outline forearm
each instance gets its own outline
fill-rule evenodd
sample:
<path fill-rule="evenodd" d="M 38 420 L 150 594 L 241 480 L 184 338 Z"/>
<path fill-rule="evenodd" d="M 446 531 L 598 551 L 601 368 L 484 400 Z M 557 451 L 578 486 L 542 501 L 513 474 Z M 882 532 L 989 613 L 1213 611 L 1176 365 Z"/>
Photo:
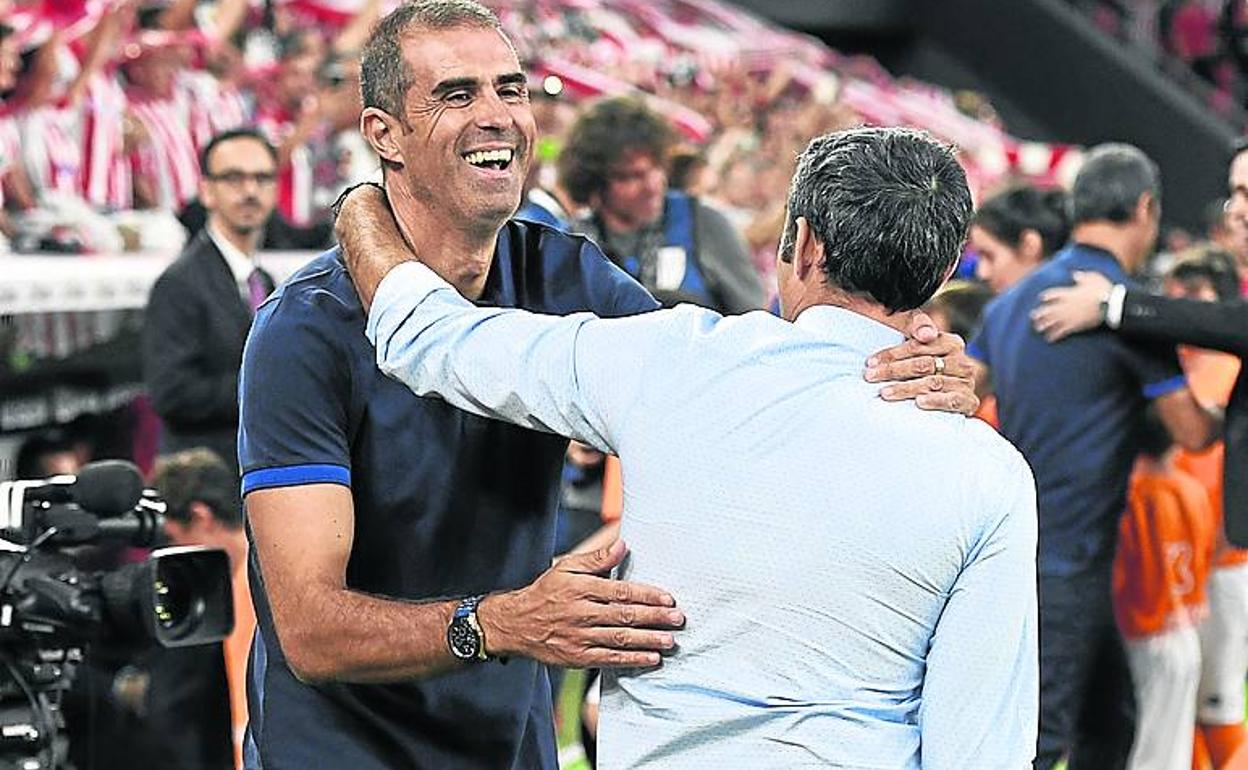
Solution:
<path fill-rule="evenodd" d="M 376 296 L 377 302 L 369 316 L 367 334 L 376 347 L 378 368 L 420 396 L 437 395 L 458 409 L 575 439 L 604 451 L 612 451 L 601 429 L 590 420 L 593 410 L 582 403 L 581 389 L 577 388 L 575 350 L 578 333 L 591 317 L 587 314 L 565 317 L 541 316 L 520 311 L 475 307 L 423 265 L 413 265 L 405 275 L 395 271 Z"/>
<path fill-rule="evenodd" d="M 461 665 L 449 650 L 445 635 L 457 604 L 456 600 L 421 603 L 399 601 L 342 589 L 316 591 L 305 588 L 303 600 L 288 613 L 276 613 L 277 632 L 287 663 L 296 676 L 307 682 L 388 682 L 431 676 Z"/>
<path fill-rule="evenodd" d="M 182 30 L 194 28 L 194 12 L 197 4 L 196 0 L 173 0 L 160 14 L 158 18 L 158 25 L 161 29 L 170 30 Z"/>
<path fill-rule="evenodd" d="M 383 190 L 376 185 L 363 185 L 344 194 L 335 223 L 335 234 L 341 247 L 353 281 L 366 311 L 370 308 L 378 286 L 387 273 L 394 267 L 408 261 L 414 261 L 415 257 L 402 237 Z"/>
<path fill-rule="evenodd" d="M 1123 335 L 1174 344 L 1185 344 L 1233 354 L 1242 357 L 1248 356 L 1248 304 L 1240 302 L 1226 303 L 1209 303 L 1192 300 L 1151 297 L 1135 291 L 1128 291 L 1119 328 Z"/>

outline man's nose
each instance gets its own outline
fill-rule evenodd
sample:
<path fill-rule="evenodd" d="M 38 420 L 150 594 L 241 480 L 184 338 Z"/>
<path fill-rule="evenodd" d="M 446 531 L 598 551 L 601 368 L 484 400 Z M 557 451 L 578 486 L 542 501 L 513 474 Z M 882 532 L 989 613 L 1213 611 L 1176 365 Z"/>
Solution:
<path fill-rule="evenodd" d="M 499 129 L 510 128 L 515 122 L 507 103 L 497 94 L 488 90 L 481 98 L 477 100 L 475 118 L 478 126 L 482 128 Z"/>

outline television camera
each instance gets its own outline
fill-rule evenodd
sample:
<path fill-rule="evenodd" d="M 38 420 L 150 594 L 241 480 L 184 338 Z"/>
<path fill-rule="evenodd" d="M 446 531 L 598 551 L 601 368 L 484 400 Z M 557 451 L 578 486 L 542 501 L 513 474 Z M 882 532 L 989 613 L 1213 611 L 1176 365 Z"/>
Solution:
<path fill-rule="evenodd" d="M 56 476 L 46 480 L 0 482 L 0 769 L 42 770 L 63 764 L 67 747 L 58 733 L 63 726 L 59 700 L 92 643 L 135 647 L 154 642 L 168 648 L 219 642 L 232 630 L 233 615 L 229 559 L 223 550 L 197 547 L 157 548 L 146 560 L 103 571 L 90 571 L 80 566 L 79 553 L 85 546 L 119 544 L 147 548 L 162 543 L 165 504 L 157 490 L 145 488 L 139 470 L 129 462 L 109 460 L 88 464 L 75 476 Z"/>

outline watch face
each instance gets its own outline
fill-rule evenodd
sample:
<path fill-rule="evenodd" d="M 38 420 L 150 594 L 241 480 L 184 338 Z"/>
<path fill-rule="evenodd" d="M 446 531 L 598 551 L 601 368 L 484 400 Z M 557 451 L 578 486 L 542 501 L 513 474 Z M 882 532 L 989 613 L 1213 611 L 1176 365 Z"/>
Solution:
<path fill-rule="evenodd" d="M 448 643 L 452 652 L 457 658 L 466 660 L 475 659 L 480 651 L 480 637 L 465 618 L 456 618 L 448 628 Z"/>

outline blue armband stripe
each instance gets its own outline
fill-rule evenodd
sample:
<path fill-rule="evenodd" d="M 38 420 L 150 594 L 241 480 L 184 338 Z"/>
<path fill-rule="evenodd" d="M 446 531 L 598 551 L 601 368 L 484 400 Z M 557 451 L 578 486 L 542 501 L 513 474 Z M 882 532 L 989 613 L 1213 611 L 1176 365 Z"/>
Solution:
<path fill-rule="evenodd" d="M 1175 391 L 1187 386 L 1187 381 L 1185 375 L 1180 374 L 1163 381 L 1155 383 L 1146 384 L 1143 389 L 1143 394 L 1146 398 L 1151 400 Z"/>
<path fill-rule="evenodd" d="M 261 489 L 289 486 L 295 486 L 319 483 L 333 483 L 351 487 L 350 470 L 344 466 L 329 464 L 305 464 L 292 466 L 258 469 L 244 473 L 242 480 L 242 495 Z"/>

